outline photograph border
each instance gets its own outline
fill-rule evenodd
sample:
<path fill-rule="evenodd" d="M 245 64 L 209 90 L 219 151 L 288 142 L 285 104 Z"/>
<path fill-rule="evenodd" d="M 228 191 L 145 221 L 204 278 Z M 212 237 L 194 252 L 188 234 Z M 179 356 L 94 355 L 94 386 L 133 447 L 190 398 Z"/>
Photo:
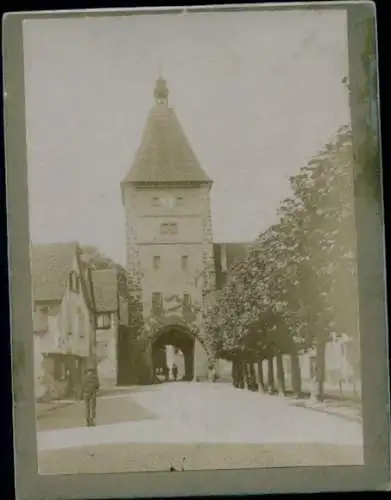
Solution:
<path fill-rule="evenodd" d="M 381 195 L 356 199 L 357 236 L 358 240 L 359 312 L 360 330 L 369 333 L 361 336 L 361 352 L 365 354 L 361 359 L 364 439 L 364 466 L 328 466 L 251 469 L 189 471 L 178 474 L 167 472 L 154 472 L 44 476 L 38 474 L 33 365 L 32 315 L 25 312 L 31 311 L 31 287 L 26 138 L 24 63 L 23 58 L 23 22 L 28 19 L 68 18 L 117 16 L 203 12 L 256 11 L 312 9 L 345 9 L 347 13 L 349 57 L 349 80 L 351 100 L 351 113 L 355 155 L 359 165 L 362 147 L 367 141 L 367 121 L 373 114 L 372 106 L 376 106 L 375 113 L 379 124 L 378 80 L 375 74 L 371 84 L 361 61 L 368 29 L 372 29 L 376 40 L 376 15 L 374 2 L 339 2 L 198 6 L 182 8 L 115 9 L 8 13 L 3 18 L 3 67 L 6 170 L 6 185 L 10 298 L 13 393 L 14 444 L 16 495 L 19 500 L 95 498 L 126 498 L 305 492 L 378 490 L 389 489 L 389 475 L 390 453 L 388 349 L 386 306 L 384 221 L 382 200 L 381 165 L 375 165 L 374 183 L 378 185 Z M 357 93 L 367 85 L 374 99 L 357 103 Z M 369 287 L 363 286 L 368 276 L 367 262 L 371 262 L 370 271 L 377 281 Z M 374 45 L 375 69 L 377 73 L 377 50 L 375 41 Z M 371 238 L 367 235 L 368 221 L 371 225 Z M 376 140 L 380 146 L 380 132 Z"/>

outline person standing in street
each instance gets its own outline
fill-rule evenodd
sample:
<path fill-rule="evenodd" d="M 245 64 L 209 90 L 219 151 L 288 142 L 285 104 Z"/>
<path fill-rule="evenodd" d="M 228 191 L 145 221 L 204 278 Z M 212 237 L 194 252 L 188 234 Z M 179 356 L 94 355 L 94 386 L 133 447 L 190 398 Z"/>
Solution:
<path fill-rule="evenodd" d="M 178 380 L 177 379 L 178 373 L 178 368 L 175 362 L 172 365 L 172 373 L 174 381 Z"/>
<path fill-rule="evenodd" d="M 99 389 L 99 382 L 96 368 L 91 367 L 86 370 L 85 374 L 84 387 L 84 397 L 86 413 L 86 424 L 88 427 L 95 426 L 96 410 L 96 402 L 97 392 Z"/>

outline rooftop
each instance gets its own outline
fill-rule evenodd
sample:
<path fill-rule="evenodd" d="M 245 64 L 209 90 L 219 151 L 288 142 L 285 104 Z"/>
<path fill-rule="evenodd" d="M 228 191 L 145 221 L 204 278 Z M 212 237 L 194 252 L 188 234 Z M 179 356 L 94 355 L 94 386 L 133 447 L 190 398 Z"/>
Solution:
<path fill-rule="evenodd" d="M 196 157 L 173 109 L 168 106 L 168 91 L 165 80 L 159 78 L 156 83 L 155 93 L 155 106 L 150 110 L 139 148 L 136 153 L 132 167 L 122 182 L 127 183 L 213 183 L 201 167 Z"/>
<path fill-rule="evenodd" d="M 32 245 L 31 250 L 32 291 L 33 299 L 37 301 L 61 301 L 64 295 L 68 281 L 68 274 L 72 268 L 73 262 L 77 251 L 78 245 L 75 241 L 71 243 L 60 243 Z"/>

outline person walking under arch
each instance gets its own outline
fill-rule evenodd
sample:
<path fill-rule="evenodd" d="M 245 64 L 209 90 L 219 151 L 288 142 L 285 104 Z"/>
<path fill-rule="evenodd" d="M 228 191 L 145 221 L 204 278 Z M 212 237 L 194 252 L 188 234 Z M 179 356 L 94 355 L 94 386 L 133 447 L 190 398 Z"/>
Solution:
<path fill-rule="evenodd" d="M 172 375 L 175 382 L 177 380 L 178 372 L 178 368 L 175 362 L 172 365 Z"/>

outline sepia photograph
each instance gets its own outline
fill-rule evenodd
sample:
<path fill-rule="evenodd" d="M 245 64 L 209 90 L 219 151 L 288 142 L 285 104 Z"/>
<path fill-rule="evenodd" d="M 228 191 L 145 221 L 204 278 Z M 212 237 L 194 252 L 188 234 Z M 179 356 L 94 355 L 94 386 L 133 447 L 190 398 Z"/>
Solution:
<path fill-rule="evenodd" d="M 70 475 L 364 465 L 363 376 L 362 326 L 360 320 L 359 260 L 354 138 L 352 122 L 352 92 L 347 9 L 174 12 L 31 18 L 23 21 L 22 31 L 30 286 L 30 357 L 33 375 L 37 467 L 39 475 Z"/>

